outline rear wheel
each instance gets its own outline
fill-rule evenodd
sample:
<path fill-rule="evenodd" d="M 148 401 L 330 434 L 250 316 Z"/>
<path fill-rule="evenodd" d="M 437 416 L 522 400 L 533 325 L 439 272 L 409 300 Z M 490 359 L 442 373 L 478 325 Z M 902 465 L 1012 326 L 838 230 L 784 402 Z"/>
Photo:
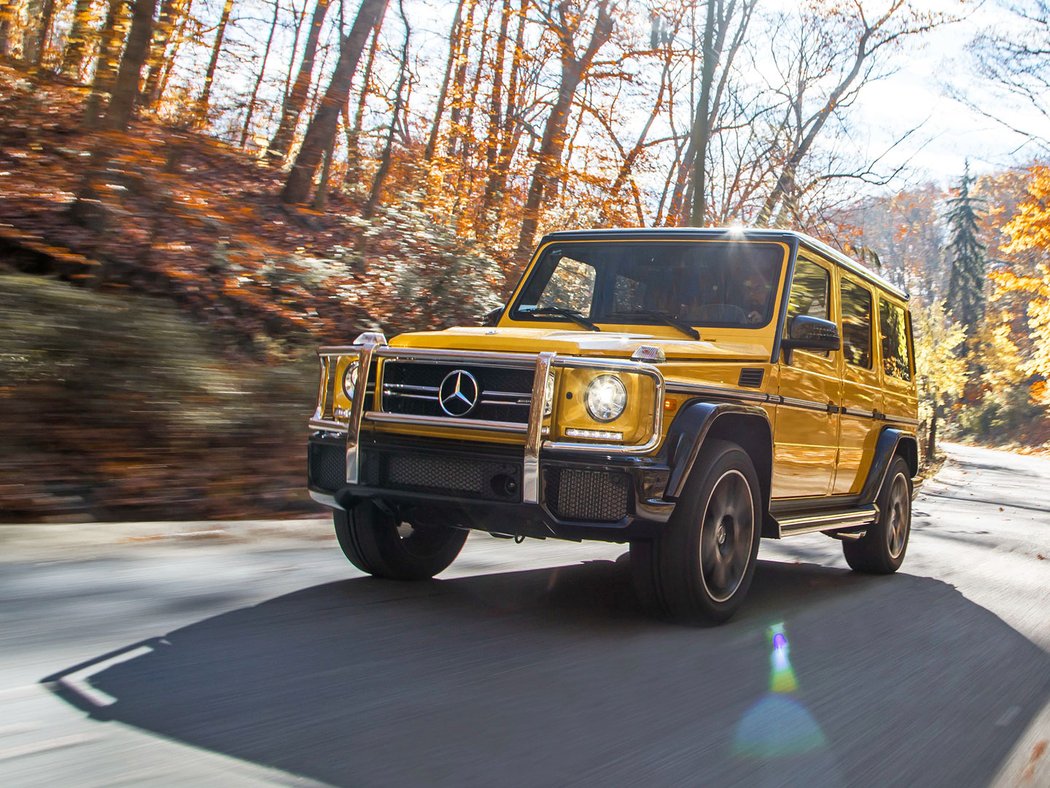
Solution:
<path fill-rule="evenodd" d="M 334 524 L 338 541 L 347 559 L 360 570 L 377 577 L 400 580 L 422 580 L 431 578 L 448 567 L 458 555 L 469 534 L 466 530 L 437 525 L 416 525 L 398 522 L 396 518 L 384 512 L 372 501 L 364 500 L 348 511 L 338 510 L 334 511 Z"/>
<path fill-rule="evenodd" d="M 655 540 L 631 544 L 631 561 L 636 588 L 642 603 L 662 616 L 684 623 L 709 624 L 726 621 L 743 602 L 753 578 L 761 528 L 761 504 L 758 479 L 749 455 L 737 445 L 722 440 L 712 440 L 704 445 L 702 458 L 692 472 L 685 491 L 663 533 Z"/>
<path fill-rule="evenodd" d="M 848 565 L 855 571 L 876 574 L 889 574 L 897 571 L 904 559 L 910 534 L 912 486 L 910 468 L 904 459 L 898 456 L 892 461 L 881 491 L 877 499 L 879 514 L 877 521 L 869 527 L 864 537 L 858 540 L 843 542 L 843 552 Z"/>

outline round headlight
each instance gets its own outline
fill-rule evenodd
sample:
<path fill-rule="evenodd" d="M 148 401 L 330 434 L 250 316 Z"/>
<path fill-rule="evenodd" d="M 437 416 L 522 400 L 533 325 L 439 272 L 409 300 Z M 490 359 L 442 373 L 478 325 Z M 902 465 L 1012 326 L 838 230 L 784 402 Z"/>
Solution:
<path fill-rule="evenodd" d="M 616 376 L 609 374 L 604 374 L 597 377 L 588 385 L 585 396 L 586 409 L 592 418 L 600 422 L 607 422 L 615 420 L 623 413 L 627 403 L 627 391 L 622 381 Z"/>
<path fill-rule="evenodd" d="M 353 399 L 357 383 L 359 366 L 359 362 L 355 360 L 350 362 L 345 370 L 343 380 L 343 392 L 348 399 Z"/>

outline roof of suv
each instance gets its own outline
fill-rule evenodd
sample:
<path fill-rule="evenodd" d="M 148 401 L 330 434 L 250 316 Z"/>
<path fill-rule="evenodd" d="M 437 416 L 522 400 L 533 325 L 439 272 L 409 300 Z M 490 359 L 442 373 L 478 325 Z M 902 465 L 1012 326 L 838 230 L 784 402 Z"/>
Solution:
<path fill-rule="evenodd" d="M 797 231 L 775 229 L 733 228 L 626 228 L 561 231 L 549 233 L 541 242 L 561 240 L 582 240 L 617 239 L 634 240 L 658 238 L 679 239 L 695 238 L 712 239 L 775 240 L 793 242 L 832 260 L 838 264 L 879 287 L 905 300 L 910 297 L 907 292 L 841 252 L 812 237 Z"/>

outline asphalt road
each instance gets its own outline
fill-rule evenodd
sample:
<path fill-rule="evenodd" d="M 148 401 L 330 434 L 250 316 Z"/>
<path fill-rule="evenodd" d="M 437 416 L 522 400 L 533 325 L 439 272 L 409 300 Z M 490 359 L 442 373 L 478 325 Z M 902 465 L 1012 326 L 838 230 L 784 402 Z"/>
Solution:
<path fill-rule="evenodd" d="M 471 538 L 457 563 L 436 581 L 409 585 L 366 579 L 344 562 L 324 520 L 269 524 L 183 524 L 0 526 L 0 784 L 18 786 L 155 784 L 518 785 L 1050 785 L 1050 519 L 1045 502 L 1050 483 L 1050 460 L 951 446 L 951 461 L 918 500 L 909 556 L 897 576 L 873 578 L 849 573 L 837 542 L 818 535 L 765 543 L 748 606 L 729 624 L 715 629 L 687 629 L 648 621 L 634 603 L 623 546 Z M 787 659 L 771 649 L 771 626 L 787 635 Z"/>

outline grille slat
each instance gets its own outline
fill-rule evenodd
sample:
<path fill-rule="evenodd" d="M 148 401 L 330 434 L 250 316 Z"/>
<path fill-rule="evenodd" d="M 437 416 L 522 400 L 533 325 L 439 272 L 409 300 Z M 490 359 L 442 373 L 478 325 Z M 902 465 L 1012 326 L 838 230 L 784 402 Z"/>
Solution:
<path fill-rule="evenodd" d="M 439 392 L 441 383 L 449 373 L 459 369 L 468 372 L 477 380 L 479 391 L 477 404 L 470 412 L 461 417 L 464 421 L 475 420 L 500 421 L 519 424 L 527 422 L 531 399 L 533 372 L 529 369 L 468 365 L 439 364 L 389 360 L 384 364 L 382 410 L 388 413 L 443 417 L 447 417 L 439 402 Z"/>

